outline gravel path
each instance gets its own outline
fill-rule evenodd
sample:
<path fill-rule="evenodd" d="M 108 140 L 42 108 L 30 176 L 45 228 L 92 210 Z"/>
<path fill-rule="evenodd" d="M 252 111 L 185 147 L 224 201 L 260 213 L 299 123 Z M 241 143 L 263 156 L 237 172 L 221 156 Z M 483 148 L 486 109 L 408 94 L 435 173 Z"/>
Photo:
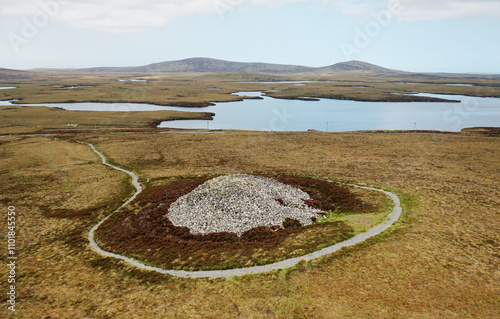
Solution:
<path fill-rule="evenodd" d="M 197 271 L 168 270 L 160 268 L 148 266 L 131 258 L 117 254 L 105 251 L 98 246 L 94 239 L 95 230 L 111 216 L 111 215 L 104 219 L 91 229 L 89 233 L 89 240 L 92 247 L 95 251 L 103 256 L 116 258 L 124 261 L 131 265 L 144 270 L 151 271 L 178 277 L 189 278 L 223 278 L 263 273 L 293 267 L 302 261 L 306 262 L 335 252 L 345 247 L 353 246 L 379 234 L 385 231 L 396 221 L 400 218 L 402 211 L 398 196 L 390 192 L 378 189 L 350 184 L 345 185 L 376 191 L 382 192 L 390 197 L 394 203 L 393 211 L 389 215 L 387 220 L 365 232 L 347 240 L 300 257 L 285 260 L 268 265 L 245 268 L 223 270 Z M 138 181 L 138 177 L 133 173 L 108 163 L 105 157 L 91 144 L 78 141 L 80 143 L 88 145 L 100 156 L 103 164 L 125 173 L 132 177 L 132 182 L 136 189 L 136 193 L 119 208 L 121 208 L 129 204 L 136 196 L 142 192 L 142 187 Z"/>

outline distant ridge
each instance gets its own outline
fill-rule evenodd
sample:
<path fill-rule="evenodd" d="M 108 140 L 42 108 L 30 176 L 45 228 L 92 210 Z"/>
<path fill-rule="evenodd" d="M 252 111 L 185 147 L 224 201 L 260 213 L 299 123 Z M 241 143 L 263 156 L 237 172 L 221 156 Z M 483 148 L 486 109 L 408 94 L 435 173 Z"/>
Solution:
<path fill-rule="evenodd" d="M 14 80 L 27 78 L 32 74 L 28 71 L 14 70 L 10 69 L 0 68 L 0 80 Z"/>
<path fill-rule="evenodd" d="M 184 60 L 165 62 L 152 64 L 144 67 L 139 67 L 144 71 L 150 71 L 174 73 L 183 73 L 187 72 L 202 73 L 269 73 L 273 74 L 290 73 L 308 73 L 314 70 L 314 68 L 302 66 L 276 64 L 262 63 L 256 63 L 236 62 L 221 60 L 206 58 L 192 58 Z"/>
<path fill-rule="evenodd" d="M 349 61 L 347 62 L 343 62 L 335 64 L 330 66 L 319 68 L 320 71 L 325 73 L 332 72 L 350 72 L 354 71 L 363 72 L 388 73 L 394 73 L 402 71 L 397 71 L 385 68 L 372 64 L 360 61 Z"/>
<path fill-rule="evenodd" d="M 383 74 L 398 73 L 403 71 L 390 70 L 373 64 L 360 61 L 353 61 L 343 62 L 328 66 L 322 67 L 311 67 L 295 65 L 243 62 L 237 62 L 214 59 L 201 57 L 202 58 L 192 58 L 175 61 L 171 61 L 149 64 L 150 65 L 131 67 L 101 67 L 78 69 L 38 69 L 42 71 L 69 72 L 78 73 L 251 73 L 274 74 L 307 74 L 311 73 L 320 74 L 355 72 Z"/>

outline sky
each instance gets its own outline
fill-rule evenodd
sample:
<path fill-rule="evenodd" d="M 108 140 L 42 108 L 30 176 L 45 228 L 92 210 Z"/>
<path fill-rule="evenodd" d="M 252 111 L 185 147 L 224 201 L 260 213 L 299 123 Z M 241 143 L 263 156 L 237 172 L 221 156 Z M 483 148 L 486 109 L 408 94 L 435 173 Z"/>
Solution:
<path fill-rule="evenodd" d="M 393 69 L 417 72 L 491 73 L 500 74 L 500 0 L 215 0 L 0 0 L 0 68 L 20 69 L 43 68 L 76 68 L 106 66 L 136 66 L 195 57 L 204 57 L 243 62 L 261 62 L 320 67 L 351 60 L 360 60 Z"/>

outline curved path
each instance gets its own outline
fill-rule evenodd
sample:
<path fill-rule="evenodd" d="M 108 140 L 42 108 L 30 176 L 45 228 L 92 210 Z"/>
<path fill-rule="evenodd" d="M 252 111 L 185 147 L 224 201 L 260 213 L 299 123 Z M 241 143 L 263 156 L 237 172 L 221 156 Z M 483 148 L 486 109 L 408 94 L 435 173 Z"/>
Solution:
<path fill-rule="evenodd" d="M 98 246 L 94 239 L 94 234 L 97 228 L 108 219 L 111 215 L 105 218 L 90 230 L 89 235 L 89 240 L 92 247 L 96 252 L 104 256 L 120 259 L 131 265 L 144 270 L 151 271 L 178 277 L 191 278 L 223 278 L 253 274 L 258 274 L 293 267 L 302 261 L 306 262 L 335 252 L 345 247 L 353 246 L 379 234 L 385 231 L 396 221 L 400 218 L 402 210 L 398 196 L 390 192 L 378 189 L 350 184 L 344 184 L 346 185 L 385 193 L 393 200 L 394 204 L 393 210 L 388 216 L 389 219 L 367 231 L 347 240 L 303 256 L 289 259 L 267 265 L 245 268 L 222 270 L 196 271 L 168 270 L 160 268 L 148 266 L 138 261 L 128 257 L 105 251 Z M 142 186 L 138 181 L 138 177 L 133 173 L 108 163 L 105 157 L 91 144 L 78 141 L 79 143 L 88 145 L 102 158 L 102 163 L 115 169 L 125 173 L 132 177 L 132 182 L 136 189 L 136 193 L 119 208 L 121 208 L 129 204 L 136 196 L 142 192 Z"/>

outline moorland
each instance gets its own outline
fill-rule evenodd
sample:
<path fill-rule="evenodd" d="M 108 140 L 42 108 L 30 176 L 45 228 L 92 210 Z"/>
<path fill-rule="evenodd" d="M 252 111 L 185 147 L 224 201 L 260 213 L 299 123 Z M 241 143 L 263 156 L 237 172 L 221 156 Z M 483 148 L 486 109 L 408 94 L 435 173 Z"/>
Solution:
<path fill-rule="evenodd" d="M 17 312 L 7 311 L 7 297 L 3 293 L 1 313 L 10 318 L 383 318 L 498 318 L 500 306 L 499 266 L 500 144 L 498 129 L 488 128 L 465 129 L 459 132 L 269 132 L 219 131 L 211 133 L 157 129 L 151 124 L 158 120 L 186 117 L 181 113 L 150 113 L 108 114 L 104 112 L 80 112 L 16 105 L 0 106 L 0 207 L 2 224 L 7 225 L 7 207 L 15 206 L 18 213 L 18 233 Z M 87 235 L 92 227 L 119 207 L 134 192 L 128 176 L 103 165 L 92 149 L 76 140 L 92 143 L 114 164 L 136 173 L 149 195 L 160 186 L 179 181 L 235 173 L 275 176 L 315 177 L 387 189 L 397 194 L 402 202 L 403 216 L 386 232 L 361 244 L 292 268 L 263 274 L 223 279 L 183 279 L 137 269 L 120 261 L 98 255 L 90 247 Z M 126 74 L 65 73 L 44 71 L 34 73 L 16 72 L 1 85 L 18 89 L 0 90 L 0 100 L 18 99 L 22 103 L 42 103 L 67 101 L 136 102 L 162 104 L 180 103 L 185 106 L 239 99 L 232 92 L 258 90 L 277 90 L 276 97 L 331 97 L 351 99 L 377 99 L 400 98 L 390 92 L 404 93 L 414 91 L 481 96 L 500 96 L 499 80 L 456 77 L 383 77 L 372 74 L 286 75 L 256 74 Z M 288 83 L 240 83 L 252 81 L 306 80 L 340 81 L 309 83 L 302 87 Z M 90 125 L 73 127 L 64 125 L 76 121 Z M 147 82 L 121 82 L 117 80 L 132 78 Z M 0 278 L 6 283 L 7 271 L 1 271 Z M 362 90 L 353 87 L 353 83 L 367 86 Z M 450 82 L 475 86 L 450 86 Z M 137 200 L 132 208 L 139 209 L 142 203 Z M 6 226 L 0 232 L 6 238 Z"/>
<path fill-rule="evenodd" d="M 158 72 L 159 66 L 131 69 L 142 72 L 126 73 L 130 68 L 104 68 L 77 70 L 51 70 L 32 72 L 0 69 L 1 87 L 15 87 L 15 89 L 0 90 L 0 101 L 13 100 L 13 105 L 0 106 L 2 117 L 0 124 L 0 133 L 12 133 L 49 132 L 67 130 L 79 131 L 103 129 L 145 129 L 153 127 L 164 120 L 187 119 L 210 119 L 213 114 L 205 112 L 162 111 L 154 112 L 122 112 L 118 115 L 107 112 L 72 112 L 63 110 L 20 106 L 27 104 L 86 102 L 114 103 L 118 102 L 137 103 L 187 107 L 201 107 L 211 105 L 216 102 L 231 102 L 253 97 L 238 96 L 231 93 L 246 91 L 263 91 L 268 96 L 279 99 L 309 99 L 326 98 L 373 102 L 382 101 L 397 102 L 454 101 L 415 95 L 414 92 L 482 97 L 500 97 L 500 78 L 496 76 L 441 74 L 425 74 L 396 71 L 358 62 L 354 63 L 355 69 L 351 70 L 354 62 L 335 65 L 334 71 L 322 70 L 300 74 L 286 73 L 225 73 L 221 71 L 234 69 L 222 64 L 218 73 L 204 72 L 191 73 L 186 71 L 181 73 Z M 185 70 L 207 70 L 205 64 L 214 61 L 205 59 L 195 60 L 183 66 Z M 311 81 L 299 86 L 292 81 Z M 204 68 L 196 69 L 202 61 Z"/>

